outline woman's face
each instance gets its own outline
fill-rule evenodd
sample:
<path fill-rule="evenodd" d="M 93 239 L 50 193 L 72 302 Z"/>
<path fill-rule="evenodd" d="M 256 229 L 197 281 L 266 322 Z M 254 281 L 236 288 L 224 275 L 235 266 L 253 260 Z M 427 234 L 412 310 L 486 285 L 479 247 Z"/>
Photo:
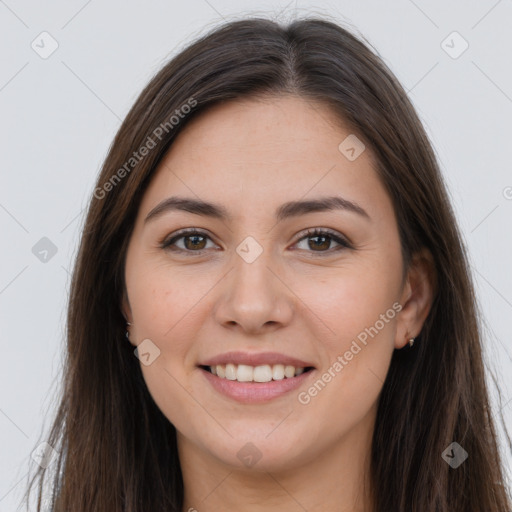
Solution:
<path fill-rule="evenodd" d="M 402 261 L 398 231 L 392 204 L 373 167 L 373 157 L 325 106 L 292 96 L 259 100 L 233 101 L 208 110 L 185 127 L 158 168 L 142 200 L 127 253 L 125 276 L 128 296 L 122 305 L 130 326 L 130 343 L 138 345 L 142 371 L 150 393 L 163 413 L 177 429 L 181 453 L 186 449 L 207 460 L 241 468 L 253 465 L 269 471 L 304 463 L 336 450 L 351 439 L 370 439 L 377 402 L 394 349 L 404 346 L 410 333 L 405 310 L 398 312 L 410 294 L 408 284 L 402 286 Z M 203 367 L 213 361 L 222 365 L 215 376 Z M 180 198 L 183 203 L 166 204 L 170 198 Z M 328 200 L 331 208 L 314 205 Z M 314 368 L 301 374 L 301 366 Z M 177 234 L 185 228 L 193 233 Z"/>

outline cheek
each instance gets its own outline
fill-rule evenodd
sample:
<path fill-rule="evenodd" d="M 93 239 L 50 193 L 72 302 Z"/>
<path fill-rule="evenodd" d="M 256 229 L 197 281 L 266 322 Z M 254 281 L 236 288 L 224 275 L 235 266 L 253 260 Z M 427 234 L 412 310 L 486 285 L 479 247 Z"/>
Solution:
<path fill-rule="evenodd" d="M 306 279 L 302 281 L 295 281 L 295 288 L 299 297 L 306 297 L 307 306 L 317 316 L 316 324 L 320 326 L 330 352 L 342 350 L 361 334 L 364 339 L 364 333 L 377 323 L 380 339 L 389 338 L 396 315 L 396 310 L 392 308 L 397 296 L 397 290 L 395 272 L 390 266 L 386 273 L 379 267 L 367 267 L 356 271 L 352 268 L 333 277 L 316 281 L 313 287 L 311 282 Z"/>
<path fill-rule="evenodd" d="M 185 364 L 193 342 L 201 325 L 200 321 L 196 316 L 198 302 L 208 289 L 205 285 L 192 281 L 190 277 L 163 266 L 144 267 L 133 263 L 138 272 L 132 272 L 127 279 L 127 287 L 134 320 L 134 337 L 137 343 L 149 338 L 158 348 L 159 354 L 150 365 L 141 364 L 141 370 L 148 389 L 157 406 L 173 424 L 180 424 L 180 418 L 186 418 L 197 413 L 186 385 L 190 368 Z"/>
<path fill-rule="evenodd" d="M 394 347 L 394 340 L 397 312 L 395 271 L 390 269 L 386 274 L 380 267 L 369 268 L 357 273 L 352 270 L 335 280 L 317 282 L 315 287 L 310 287 L 297 294 L 308 297 L 307 306 L 316 314 L 317 338 L 322 341 L 323 355 L 322 368 L 315 383 L 301 397 L 300 403 L 316 409 L 319 416 L 329 415 L 343 431 L 365 416 L 377 399 L 385 379 Z"/>
<path fill-rule="evenodd" d="M 143 264 L 133 266 L 138 269 L 130 275 L 131 279 L 127 279 L 127 288 L 136 327 L 135 331 L 139 337 L 154 338 L 162 343 L 166 340 L 173 339 L 173 333 L 180 332 L 179 339 L 186 340 L 188 336 L 183 336 L 182 328 L 194 326 L 193 320 L 201 299 L 211 286 L 208 282 L 187 270 L 183 271 L 171 268 L 167 265 L 155 265 L 151 266 L 146 263 L 145 268 Z"/>

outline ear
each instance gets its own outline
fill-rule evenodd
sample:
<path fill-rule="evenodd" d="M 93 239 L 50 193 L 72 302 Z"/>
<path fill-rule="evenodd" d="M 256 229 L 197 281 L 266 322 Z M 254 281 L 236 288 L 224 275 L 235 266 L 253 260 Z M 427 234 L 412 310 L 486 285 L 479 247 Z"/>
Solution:
<path fill-rule="evenodd" d="M 122 295 L 121 304 L 121 310 L 124 317 L 127 323 L 133 323 L 132 318 L 132 314 L 130 305 L 127 297 L 127 293 L 125 288 Z M 130 327 L 126 325 L 126 330 L 128 334 L 127 337 L 128 341 L 134 346 L 137 346 L 130 337 Z"/>
<path fill-rule="evenodd" d="M 121 304 L 121 310 L 124 317 L 127 322 L 132 323 L 133 323 L 132 318 L 132 314 L 130 305 L 128 300 L 126 288 L 125 288 L 122 295 Z"/>
<path fill-rule="evenodd" d="M 427 248 L 423 248 L 414 254 L 410 266 L 400 301 L 402 308 L 398 316 L 395 343 L 395 348 L 399 349 L 404 347 L 408 342 L 410 338 L 418 336 L 429 313 L 434 299 L 437 288 L 437 278 L 434 260 L 430 252 Z"/>

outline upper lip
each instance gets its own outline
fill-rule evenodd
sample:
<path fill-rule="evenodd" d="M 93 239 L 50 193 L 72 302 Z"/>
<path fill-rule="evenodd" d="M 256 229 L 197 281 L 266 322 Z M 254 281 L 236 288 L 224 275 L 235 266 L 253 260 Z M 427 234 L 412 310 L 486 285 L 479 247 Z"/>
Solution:
<path fill-rule="evenodd" d="M 252 366 L 269 365 L 281 364 L 294 366 L 296 368 L 314 367 L 314 365 L 299 359 L 275 352 L 270 352 L 252 353 L 237 351 L 231 351 L 211 358 L 199 364 L 199 366 L 207 366 L 224 365 L 229 363 L 238 365 L 241 364 Z"/>

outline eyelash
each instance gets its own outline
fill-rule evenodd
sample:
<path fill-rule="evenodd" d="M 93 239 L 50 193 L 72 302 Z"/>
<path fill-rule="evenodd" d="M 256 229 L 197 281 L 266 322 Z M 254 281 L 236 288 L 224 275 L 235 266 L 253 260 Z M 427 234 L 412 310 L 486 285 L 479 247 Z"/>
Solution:
<path fill-rule="evenodd" d="M 352 247 L 350 243 L 345 239 L 336 234 L 336 232 L 326 229 L 314 228 L 306 231 L 301 238 L 297 240 L 296 244 L 307 238 L 312 238 L 318 236 L 326 236 L 335 242 L 339 244 L 339 246 L 333 250 L 332 249 L 325 251 L 310 251 L 314 253 L 325 253 L 330 254 L 345 249 L 351 249 Z M 199 256 L 208 250 L 204 249 L 196 251 L 178 248 L 171 246 L 178 240 L 194 235 L 199 235 L 210 239 L 207 233 L 200 230 L 188 228 L 175 233 L 171 238 L 166 239 L 160 243 L 160 247 L 163 249 L 175 252 L 188 253 L 193 253 Z"/>

